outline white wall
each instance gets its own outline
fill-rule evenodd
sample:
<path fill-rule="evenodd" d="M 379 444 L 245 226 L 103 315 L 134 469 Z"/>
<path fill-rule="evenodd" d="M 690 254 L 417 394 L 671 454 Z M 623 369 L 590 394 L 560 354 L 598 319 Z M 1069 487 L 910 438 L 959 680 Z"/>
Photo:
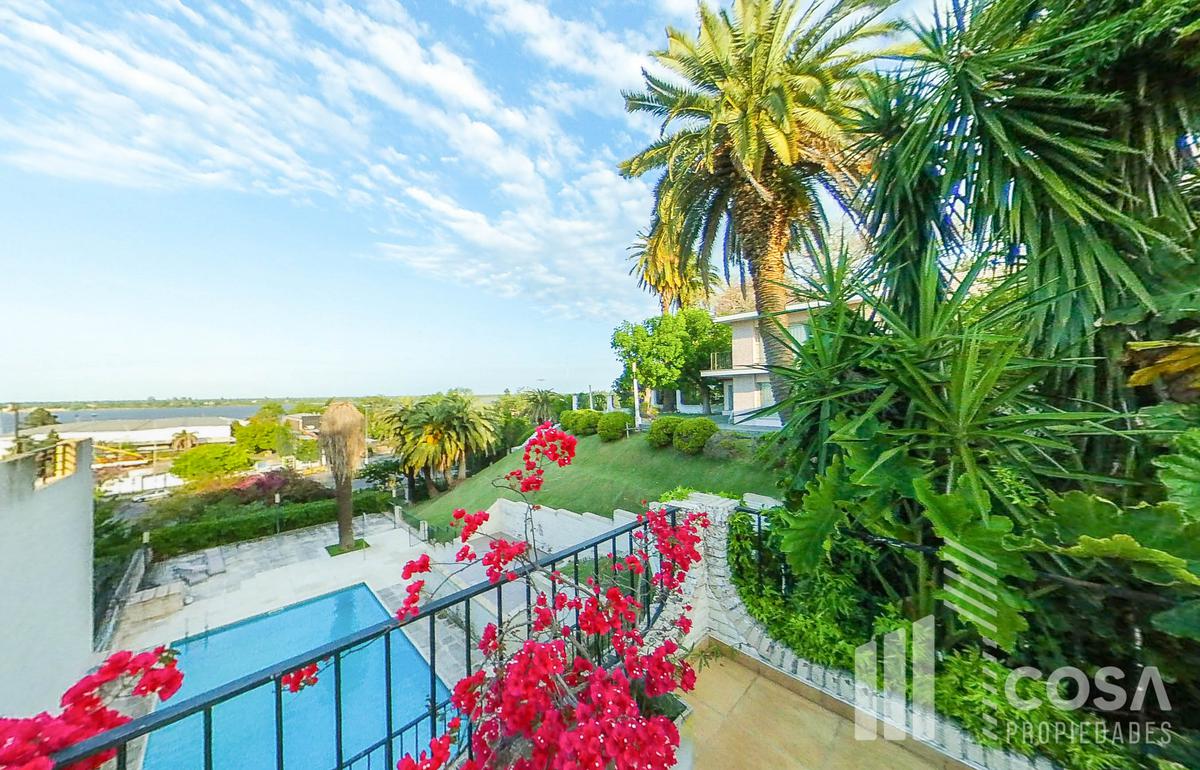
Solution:
<path fill-rule="evenodd" d="M 92 610 L 92 499 L 91 444 L 86 441 L 77 443 L 76 473 L 36 487 L 33 460 L 30 455 L 0 464 L 0 625 L 0 716 L 26 716 L 56 707 L 63 691 L 81 677 L 91 664 L 93 623 Z"/>
<path fill-rule="evenodd" d="M 611 519 L 590 512 L 578 513 L 563 509 L 556 509 L 543 506 L 534 512 L 535 531 L 537 548 L 542 552 L 551 553 L 568 548 L 637 519 L 635 513 L 621 510 L 615 511 Z M 490 516 L 482 531 L 487 534 L 506 532 L 512 535 L 524 536 L 526 506 L 522 503 L 499 497 L 494 504 L 487 509 Z M 618 553 L 628 551 L 627 543 L 618 543 Z M 612 549 L 601 548 L 601 554 L 606 553 Z"/>

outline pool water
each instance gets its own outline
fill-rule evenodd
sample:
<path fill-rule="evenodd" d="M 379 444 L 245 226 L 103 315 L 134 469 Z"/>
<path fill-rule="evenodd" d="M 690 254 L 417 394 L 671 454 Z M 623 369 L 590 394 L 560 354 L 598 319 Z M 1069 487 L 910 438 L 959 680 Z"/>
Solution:
<path fill-rule="evenodd" d="M 387 619 L 389 614 L 365 584 L 352 587 L 174 643 L 185 682 L 173 702 L 197 695 Z M 268 684 L 213 707 L 213 770 L 276 767 L 274 685 Z M 385 641 L 381 638 L 342 655 L 342 720 L 343 760 L 348 760 L 386 737 Z M 284 767 L 290 770 L 326 770 L 337 766 L 333 661 L 323 665 L 318 684 L 295 693 L 283 692 Z M 428 711 L 429 665 L 402 632 L 395 630 L 391 634 L 393 727 L 397 730 Z M 203 767 L 203 715 L 197 714 L 153 733 L 147 746 L 144 770 L 196 770 Z M 429 728 L 427 719 L 394 743 L 397 755 L 428 744 Z M 383 747 L 352 765 L 356 768 L 385 767 Z M 440 680 L 437 684 L 439 702 L 449 696 Z"/>

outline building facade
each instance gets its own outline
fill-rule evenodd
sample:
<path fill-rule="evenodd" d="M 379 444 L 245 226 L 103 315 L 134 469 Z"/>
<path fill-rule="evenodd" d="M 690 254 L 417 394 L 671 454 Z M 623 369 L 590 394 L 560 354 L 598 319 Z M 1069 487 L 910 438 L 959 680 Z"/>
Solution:
<path fill-rule="evenodd" d="M 703 377 L 718 382 L 723 390 L 722 414 L 726 415 L 732 424 L 755 428 L 776 429 L 781 425 L 778 415 L 755 415 L 759 411 L 774 403 L 768 375 L 764 368 L 766 360 L 759 324 L 760 313 L 752 311 L 716 317 L 714 321 L 731 326 L 732 342 L 730 351 L 714 354 L 710 368 L 702 372 Z M 778 318 L 797 341 L 806 340 L 808 332 L 808 320 L 814 303 L 788 305 L 786 314 Z"/>
<path fill-rule="evenodd" d="M 4 618 L 0 645 L 0 716 L 26 716 L 56 708 L 63 692 L 86 672 L 93 660 L 93 484 L 90 441 L 64 441 L 52 447 L 0 461 L 0 587 L 0 618 Z"/>

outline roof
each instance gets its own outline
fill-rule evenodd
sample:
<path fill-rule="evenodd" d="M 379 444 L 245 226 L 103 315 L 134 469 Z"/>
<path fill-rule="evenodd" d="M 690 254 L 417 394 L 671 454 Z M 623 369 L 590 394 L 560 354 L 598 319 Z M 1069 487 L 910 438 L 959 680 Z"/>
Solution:
<path fill-rule="evenodd" d="M 60 434 L 123 432 L 131 432 L 170 429 L 180 429 L 211 427 L 229 427 L 236 421 L 232 418 L 203 416 L 183 416 L 173 417 L 137 419 L 119 419 L 80 421 L 73 421 L 56 424 L 22 429 L 28 435 L 46 435 L 52 430 Z"/>
<path fill-rule="evenodd" d="M 719 323 L 726 323 L 744 320 L 750 320 L 760 317 L 759 311 L 751 311 L 722 316 L 716 316 L 713 320 Z M 785 307 L 784 312 L 794 312 L 808 310 L 828 304 L 820 301 L 811 301 L 813 302 L 794 303 L 790 304 Z"/>

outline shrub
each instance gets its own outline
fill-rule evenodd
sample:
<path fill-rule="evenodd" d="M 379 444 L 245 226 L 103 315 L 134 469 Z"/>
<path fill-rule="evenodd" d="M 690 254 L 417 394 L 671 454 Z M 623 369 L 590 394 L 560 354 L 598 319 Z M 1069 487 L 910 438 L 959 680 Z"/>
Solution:
<path fill-rule="evenodd" d="M 572 410 L 568 409 L 563 411 L 559 414 L 558 421 L 562 429 L 569 433 L 575 433 L 575 419 L 579 410 Z"/>
<path fill-rule="evenodd" d="M 745 459 L 754 456 L 756 443 L 754 438 L 750 435 L 728 431 L 718 431 L 707 440 L 703 448 L 703 455 L 715 459 Z"/>
<path fill-rule="evenodd" d="M 584 436 L 596 433 L 597 428 L 601 413 L 598 411 L 590 409 L 582 409 L 577 411 L 573 419 L 574 430 L 567 431 L 579 436 Z"/>
<path fill-rule="evenodd" d="M 719 430 L 714 421 L 708 418 L 684 419 L 675 429 L 672 443 L 677 450 L 692 455 L 699 454 L 703 449 L 707 440 Z"/>
<path fill-rule="evenodd" d="M 602 441 L 613 441 L 626 437 L 628 428 L 634 424 L 632 416 L 622 411 L 611 411 L 603 414 L 599 419 L 597 425 L 597 432 Z"/>
<path fill-rule="evenodd" d="M 221 507 L 193 521 L 177 524 L 152 531 L 150 537 L 151 545 L 158 556 L 171 556 L 275 534 L 277 524 L 280 532 L 336 521 L 336 500 L 319 500 L 313 502 L 288 504 L 277 506 L 250 505 L 241 507 L 237 513 L 231 515 L 226 507 Z M 386 511 L 389 506 L 387 492 L 365 491 L 354 494 L 354 509 L 356 514 Z"/>
<path fill-rule="evenodd" d="M 647 438 L 648 442 L 655 447 L 662 448 L 671 445 L 675 431 L 684 418 L 678 417 L 665 416 L 654 419 L 651 423 Z"/>

